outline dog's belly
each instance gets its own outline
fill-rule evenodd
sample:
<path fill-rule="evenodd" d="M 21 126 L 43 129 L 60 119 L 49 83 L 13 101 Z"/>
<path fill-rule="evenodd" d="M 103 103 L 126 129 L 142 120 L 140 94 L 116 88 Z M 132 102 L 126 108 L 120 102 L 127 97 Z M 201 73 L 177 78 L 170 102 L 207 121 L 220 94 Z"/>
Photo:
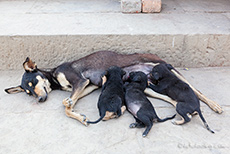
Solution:
<path fill-rule="evenodd" d="M 139 110 L 141 106 L 142 105 L 138 104 L 132 103 L 133 104 L 128 104 L 127 106 L 129 111 L 136 117 L 137 113 Z"/>
<path fill-rule="evenodd" d="M 141 63 L 143 64 L 131 65 L 133 66 L 124 67 L 123 70 L 127 73 L 125 74 L 127 75 L 123 76 L 123 80 L 127 80 L 129 73 L 132 72 L 140 71 L 146 73 L 144 74 L 149 74 L 151 71 L 154 65 L 158 65 L 157 64 L 151 63 Z"/>
<path fill-rule="evenodd" d="M 91 69 L 86 71 L 85 70 L 82 74 L 85 78 L 89 79 L 91 83 L 95 84 L 93 85 L 101 86 L 102 82 L 102 78 L 101 78 L 104 71 L 105 70 L 95 70 Z"/>

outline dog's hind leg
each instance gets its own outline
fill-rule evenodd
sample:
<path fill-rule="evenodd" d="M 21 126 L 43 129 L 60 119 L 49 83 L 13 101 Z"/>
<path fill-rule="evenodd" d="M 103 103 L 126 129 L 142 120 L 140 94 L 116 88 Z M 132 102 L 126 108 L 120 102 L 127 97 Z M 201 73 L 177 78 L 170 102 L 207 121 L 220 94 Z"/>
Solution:
<path fill-rule="evenodd" d="M 107 120 L 115 118 L 117 115 L 113 112 L 106 111 L 106 114 L 102 120 L 104 121 L 108 121 Z"/>
<path fill-rule="evenodd" d="M 135 123 L 132 123 L 128 126 L 131 128 L 144 128 L 145 127 L 144 123 L 143 123 L 138 119 L 134 116 L 134 117 L 136 121 Z"/>
<path fill-rule="evenodd" d="M 182 120 L 177 120 L 173 119 L 172 122 L 174 125 L 181 125 L 185 123 L 185 121 L 183 117 L 181 116 L 180 115 L 181 119 Z"/>
<path fill-rule="evenodd" d="M 90 85 L 86 87 L 83 92 L 79 95 L 79 99 L 89 94 L 93 91 L 99 88 L 98 86 L 94 85 Z"/>
<path fill-rule="evenodd" d="M 89 84 L 90 81 L 87 79 L 83 79 L 85 80 L 78 80 L 82 82 L 79 83 L 74 85 L 74 88 L 72 93 L 70 97 L 71 98 L 67 98 L 63 100 L 63 104 L 66 106 L 65 113 L 66 111 L 66 115 L 79 121 L 86 126 L 89 124 L 87 122 L 88 120 L 85 115 L 77 113 L 75 113 L 73 109 L 77 101 L 78 100 L 88 84 Z"/>
<path fill-rule="evenodd" d="M 182 120 L 173 120 L 172 123 L 176 125 L 181 125 L 186 123 L 190 121 L 192 117 L 191 115 L 187 113 L 183 106 L 183 103 L 178 103 L 176 107 L 176 110 L 179 115 L 180 115 L 181 119 Z"/>
<path fill-rule="evenodd" d="M 160 99 L 170 103 L 175 107 L 176 107 L 177 103 L 177 102 L 168 97 L 168 96 L 160 94 L 156 92 L 149 88 L 146 88 L 144 92 L 146 94 L 151 97 Z"/>
<path fill-rule="evenodd" d="M 120 112 L 119 112 L 116 114 L 113 112 L 106 111 L 106 114 L 104 118 L 103 117 L 103 121 L 108 121 L 106 120 L 117 118 L 123 114 L 125 112 L 126 108 L 127 107 L 123 106 L 120 108 Z"/>
<path fill-rule="evenodd" d="M 125 105 L 121 107 L 121 114 L 125 114 L 124 113 L 126 109 L 126 106 Z"/>
<path fill-rule="evenodd" d="M 189 85 L 195 93 L 199 98 L 199 99 L 205 103 L 213 110 L 218 113 L 222 113 L 223 111 L 220 105 L 213 101 L 209 99 L 199 91 L 192 86 L 185 78 L 176 71 L 174 69 L 170 70 L 181 80 Z"/>
<path fill-rule="evenodd" d="M 197 111 L 199 115 L 205 126 L 207 130 L 208 130 L 212 133 L 215 133 L 213 132 L 215 131 L 211 130 L 203 116 L 200 109 L 197 110 Z"/>

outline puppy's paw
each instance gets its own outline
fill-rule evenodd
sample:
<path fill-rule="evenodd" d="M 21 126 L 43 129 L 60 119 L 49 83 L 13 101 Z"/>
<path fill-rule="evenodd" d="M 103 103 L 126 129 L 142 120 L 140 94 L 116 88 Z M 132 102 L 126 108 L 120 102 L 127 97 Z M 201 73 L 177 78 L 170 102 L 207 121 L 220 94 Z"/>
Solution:
<path fill-rule="evenodd" d="M 137 124 L 138 123 L 131 123 L 129 126 L 129 128 L 136 128 Z"/>
<path fill-rule="evenodd" d="M 149 87 L 150 83 L 152 86 L 152 82 L 148 80 L 147 82 Z"/>
<path fill-rule="evenodd" d="M 144 133 L 143 132 L 142 137 L 146 137 L 148 135 Z"/>
<path fill-rule="evenodd" d="M 192 116 L 192 115 L 188 113 L 187 112 L 187 115 L 191 120 Z"/>

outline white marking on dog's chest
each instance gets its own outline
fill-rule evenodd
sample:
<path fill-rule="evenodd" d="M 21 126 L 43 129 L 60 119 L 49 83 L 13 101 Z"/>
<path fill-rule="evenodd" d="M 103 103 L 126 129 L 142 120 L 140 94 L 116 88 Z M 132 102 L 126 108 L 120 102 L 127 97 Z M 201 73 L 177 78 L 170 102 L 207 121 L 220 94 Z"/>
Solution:
<path fill-rule="evenodd" d="M 61 85 L 63 90 L 70 91 L 72 91 L 72 86 L 66 78 L 64 74 L 63 73 L 59 73 L 57 76 L 57 79 L 60 84 Z"/>

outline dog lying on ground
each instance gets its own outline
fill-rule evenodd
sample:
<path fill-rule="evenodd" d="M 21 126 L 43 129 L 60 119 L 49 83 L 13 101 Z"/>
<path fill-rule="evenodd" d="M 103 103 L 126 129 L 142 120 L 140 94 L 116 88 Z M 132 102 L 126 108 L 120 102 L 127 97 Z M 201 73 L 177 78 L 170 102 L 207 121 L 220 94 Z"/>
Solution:
<path fill-rule="evenodd" d="M 120 68 L 115 66 L 111 66 L 105 73 L 104 76 L 106 77 L 106 81 L 103 82 L 105 82 L 102 86 L 102 91 L 99 97 L 98 104 L 99 113 L 100 117 L 97 121 L 91 122 L 92 121 L 87 121 L 87 123 L 92 124 L 93 124 L 97 123 L 103 119 L 104 120 L 108 120 L 108 118 L 112 118 L 121 116 L 125 110 L 126 109 L 125 104 L 124 92 L 122 76 L 125 75 L 125 71 L 124 71 Z M 113 116 L 113 117 L 110 116 L 112 112 Z"/>
<path fill-rule="evenodd" d="M 200 107 L 200 103 L 198 98 L 195 94 L 193 90 L 189 87 L 189 85 L 185 83 L 176 77 L 170 70 L 175 68 L 168 64 L 160 64 L 152 68 L 150 75 L 150 79 L 156 85 L 154 85 L 150 83 L 149 87 L 155 91 L 157 92 L 168 96 L 174 100 L 177 101 L 176 109 L 177 113 L 181 116 L 182 120 L 178 121 L 173 121 L 173 124 L 181 125 L 190 121 L 192 117 L 190 116 L 196 112 L 198 113 L 205 126 L 210 132 L 215 133 L 209 127 L 201 112 Z"/>
<path fill-rule="evenodd" d="M 133 115 L 137 122 L 130 124 L 130 128 L 136 128 L 134 127 L 140 128 L 147 127 L 142 136 L 144 137 L 148 134 L 152 127 L 153 123 L 153 122 L 157 121 L 158 122 L 163 122 L 167 120 L 172 119 L 176 116 L 176 114 L 171 117 L 166 118 L 164 119 L 160 119 L 157 115 L 152 104 L 151 103 L 147 98 L 145 95 L 144 91 L 148 85 L 147 80 L 147 75 L 142 72 L 131 72 L 129 75 L 129 83 L 125 83 L 125 101 L 128 111 Z"/>
<path fill-rule="evenodd" d="M 21 92 L 25 92 L 30 95 L 32 95 L 37 98 L 39 102 L 43 102 L 48 98 L 48 93 L 54 90 L 58 89 L 62 90 L 71 91 L 71 96 L 63 100 L 63 104 L 66 106 L 65 112 L 67 116 L 78 120 L 83 124 L 87 126 L 87 119 L 85 115 L 73 111 L 74 107 L 78 99 L 101 87 L 101 76 L 103 72 L 111 66 L 117 66 L 122 68 L 127 73 L 134 71 L 142 71 L 146 74 L 150 73 L 154 65 L 158 63 L 166 63 L 161 59 L 153 54 L 119 54 L 114 52 L 108 51 L 98 51 L 75 61 L 69 62 L 64 63 L 50 70 L 46 70 L 38 69 L 36 64 L 28 57 L 23 64 L 25 71 L 22 78 L 21 85 L 5 89 L 6 92 L 10 94 Z M 222 111 L 221 107 L 218 104 L 207 98 L 200 92 L 193 88 L 194 92 L 198 95 L 200 99 L 210 106 L 215 112 L 221 113 Z M 172 103 L 175 107 L 176 102 L 164 95 L 161 95 L 151 90 L 148 89 L 145 91 L 149 96 L 158 98 L 166 101 Z M 181 80 L 186 81 L 181 74 L 174 70 L 172 70 Z M 124 76 L 124 80 L 128 77 L 126 76 L 128 75 Z"/>

